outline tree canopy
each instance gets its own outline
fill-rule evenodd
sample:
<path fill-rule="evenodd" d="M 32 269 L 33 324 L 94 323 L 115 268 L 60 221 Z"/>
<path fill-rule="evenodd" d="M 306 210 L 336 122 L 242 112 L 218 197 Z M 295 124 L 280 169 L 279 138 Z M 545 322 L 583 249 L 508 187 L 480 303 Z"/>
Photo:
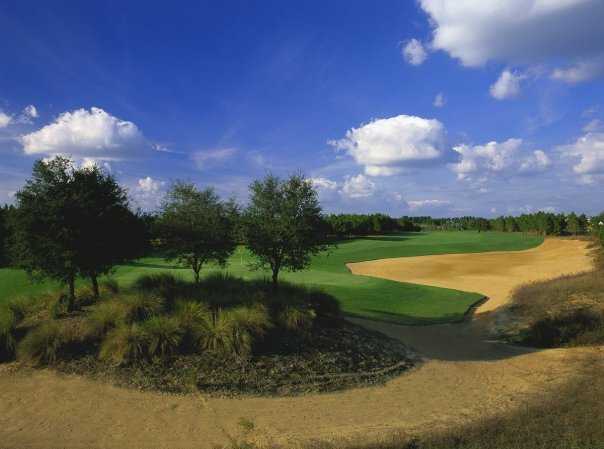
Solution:
<path fill-rule="evenodd" d="M 143 245 L 143 238 L 136 216 L 129 210 L 126 194 L 111 175 L 96 167 L 77 169 L 69 159 L 57 157 L 47 162 L 38 161 L 34 164 L 32 177 L 16 195 L 17 201 L 15 235 L 15 249 L 18 264 L 33 275 L 40 275 L 53 278 L 69 284 L 69 308 L 73 307 L 75 296 L 75 280 L 78 275 L 91 279 L 94 292 L 98 295 L 97 277 L 110 271 L 114 266 L 138 255 Z"/>
<path fill-rule="evenodd" d="M 199 283 L 199 273 L 205 263 L 212 262 L 224 266 L 236 247 L 235 231 L 237 208 L 233 201 L 222 202 L 211 188 L 200 191 L 192 183 L 176 182 L 167 194 L 157 224 L 163 245 L 165 255 L 169 260 L 173 260 L 192 269 L 194 273 L 195 281 Z"/>
<path fill-rule="evenodd" d="M 293 271 L 302 270 L 309 265 L 311 256 L 327 248 L 326 241 L 326 226 L 322 216 L 317 194 L 311 183 L 301 175 L 295 175 L 283 180 L 269 174 L 262 180 L 253 182 L 250 187 L 250 202 L 244 214 L 244 230 L 248 248 L 256 258 L 255 268 L 267 268 L 271 270 L 273 283 L 277 285 L 279 273 L 282 269 Z"/>

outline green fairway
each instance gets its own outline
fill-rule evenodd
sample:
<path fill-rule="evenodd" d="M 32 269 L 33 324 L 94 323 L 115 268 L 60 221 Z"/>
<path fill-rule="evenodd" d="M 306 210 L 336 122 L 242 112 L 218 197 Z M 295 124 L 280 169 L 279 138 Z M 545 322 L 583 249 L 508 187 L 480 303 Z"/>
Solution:
<path fill-rule="evenodd" d="M 518 233 L 468 232 L 445 232 L 415 233 L 361 238 L 343 242 L 327 253 L 316 256 L 308 270 L 296 273 L 283 273 L 282 279 L 295 283 L 316 286 L 333 295 L 339 300 L 344 311 L 349 314 L 409 324 L 443 323 L 462 319 L 467 310 L 481 298 L 480 294 L 384 280 L 362 276 L 351 275 L 346 268 L 345 263 L 387 258 L 439 254 L 529 249 L 541 243 L 543 238 L 536 236 L 528 236 Z M 171 271 L 186 279 L 192 279 L 192 271 L 176 267 L 160 258 L 144 258 L 134 263 L 118 267 L 113 277 L 125 286 L 144 273 Z M 18 294 L 33 294 L 56 289 L 58 285 L 48 282 L 37 284 L 29 283 L 24 273 L 17 270 L 0 269 L 0 302 Z M 251 257 L 245 248 L 240 247 L 232 257 L 226 271 L 236 276 L 247 278 L 267 276 L 267 273 L 250 271 L 248 267 Z M 215 266 L 204 269 L 205 275 L 216 270 Z"/>

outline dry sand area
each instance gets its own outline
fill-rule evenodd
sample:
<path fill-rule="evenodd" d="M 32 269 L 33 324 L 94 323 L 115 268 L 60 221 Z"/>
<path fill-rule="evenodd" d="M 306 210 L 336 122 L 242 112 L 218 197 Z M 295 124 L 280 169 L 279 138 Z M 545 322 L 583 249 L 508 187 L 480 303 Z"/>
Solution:
<path fill-rule="evenodd" d="M 486 341 L 481 318 L 464 324 L 414 327 L 355 320 L 409 343 L 426 357 L 426 361 L 412 371 L 389 382 L 384 386 L 355 389 L 344 392 L 285 398 L 253 398 L 231 399 L 207 398 L 201 395 L 175 396 L 121 389 L 75 376 L 62 376 L 48 370 L 23 371 L 6 364 L 0 371 L 0 448 L 210 448 L 239 433 L 241 418 L 254 422 L 253 438 L 294 445 L 309 439 L 381 439 L 390 432 L 421 433 L 422 428 L 442 428 L 510 411 L 555 390 L 572 379 L 578 365 L 593 354 L 588 349 L 533 351 Z M 553 277 L 589 269 L 591 263 L 584 242 L 569 240 L 547 240 L 542 246 L 528 251 L 418 257 L 377 261 L 355 264 L 351 267 L 354 272 L 394 279 L 482 292 L 491 298 L 478 312 L 490 310 L 505 303 L 514 287 L 525 282 Z"/>

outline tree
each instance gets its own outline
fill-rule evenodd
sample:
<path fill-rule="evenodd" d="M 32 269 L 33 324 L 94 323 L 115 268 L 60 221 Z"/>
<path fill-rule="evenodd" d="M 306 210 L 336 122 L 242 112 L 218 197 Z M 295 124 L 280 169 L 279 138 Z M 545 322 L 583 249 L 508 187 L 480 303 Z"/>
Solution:
<path fill-rule="evenodd" d="M 176 182 L 166 196 L 157 224 L 166 256 L 169 260 L 173 260 L 192 269 L 194 273 L 195 283 L 199 282 L 199 274 L 204 264 L 214 261 L 223 267 L 236 247 L 235 232 L 236 219 L 238 211 L 234 202 L 221 202 L 212 188 L 200 191 L 191 183 Z"/>
<path fill-rule="evenodd" d="M 68 284 L 68 309 L 72 311 L 75 301 L 75 282 L 77 275 L 91 278 L 94 292 L 98 295 L 97 276 L 109 272 L 114 265 L 135 256 L 137 235 L 134 215 L 129 211 L 125 192 L 110 175 L 103 172 L 97 167 L 76 169 L 68 158 L 56 157 L 48 162 L 38 161 L 34 164 L 32 177 L 16 195 L 17 205 L 15 217 L 15 252 L 18 264 L 31 275 L 39 275 L 56 279 Z"/>
<path fill-rule="evenodd" d="M 271 269 L 273 285 L 277 285 L 280 269 L 295 271 L 304 269 L 309 265 L 311 256 L 327 248 L 326 241 L 326 232 L 316 191 L 310 182 L 301 175 L 295 175 L 283 181 L 273 175 L 269 175 L 262 180 L 253 182 L 250 187 L 250 203 L 244 214 L 244 222 L 245 234 L 248 247 L 257 260 L 254 268 L 267 268 Z"/>

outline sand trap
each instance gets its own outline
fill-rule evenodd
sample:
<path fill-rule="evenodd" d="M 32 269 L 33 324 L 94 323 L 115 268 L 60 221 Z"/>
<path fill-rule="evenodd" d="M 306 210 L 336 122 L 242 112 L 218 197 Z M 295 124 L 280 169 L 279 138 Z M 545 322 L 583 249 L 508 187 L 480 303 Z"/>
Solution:
<path fill-rule="evenodd" d="M 391 431 L 418 432 L 422 429 L 444 427 L 498 414 L 524 405 L 532 399 L 557 390 L 562 384 L 571 380 L 577 368 L 594 351 L 585 349 L 539 351 L 535 352 L 485 341 L 478 321 L 457 325 L 409 327 L 356 320 L 409 342 L 431 358 L 417 369 L 390 382 L 386 386 L 350 390 L 346 392 L 290 398 L 263 398 L 221 399 L 192 395 L 182 397 L 121 389 L 74 376 L 61 376 L 51 371 L 11 372 L 11 365 L 0 366 L 0 448 L 209 448 L 238 433 L 241 417 L 255 422 L 257 439 L 291 443 L 308 439 L 357 438 L 368 439 L 379 438 Z M 356 264 L 354 268 L 385 267 L 379 273 L 385 277 L 482 292 L 491 297 L 491 306 L 505 302 L 508 292 L 519 283 L 587 269 L 589 265 L 584 242 L 549 240 L 539 248 L 523 252 L 424 257 Z"/>
<path fill-rule="evenodd" d="M 530 250 L 463 254 L 456 254 L 395 258 L 347 264 L 353 274 L 372 276 L 402 282 L 407 282 L 481 293 L 487 296 L 488 300 L 477 309 L 476 314 L 492 310 L 506 303 L 511 293 L 518 285 L 589 270 L 593 267 L 593 263 L 587 252 L 588 242 L 579 240 L 547 239 L 543 244 Z"/>

